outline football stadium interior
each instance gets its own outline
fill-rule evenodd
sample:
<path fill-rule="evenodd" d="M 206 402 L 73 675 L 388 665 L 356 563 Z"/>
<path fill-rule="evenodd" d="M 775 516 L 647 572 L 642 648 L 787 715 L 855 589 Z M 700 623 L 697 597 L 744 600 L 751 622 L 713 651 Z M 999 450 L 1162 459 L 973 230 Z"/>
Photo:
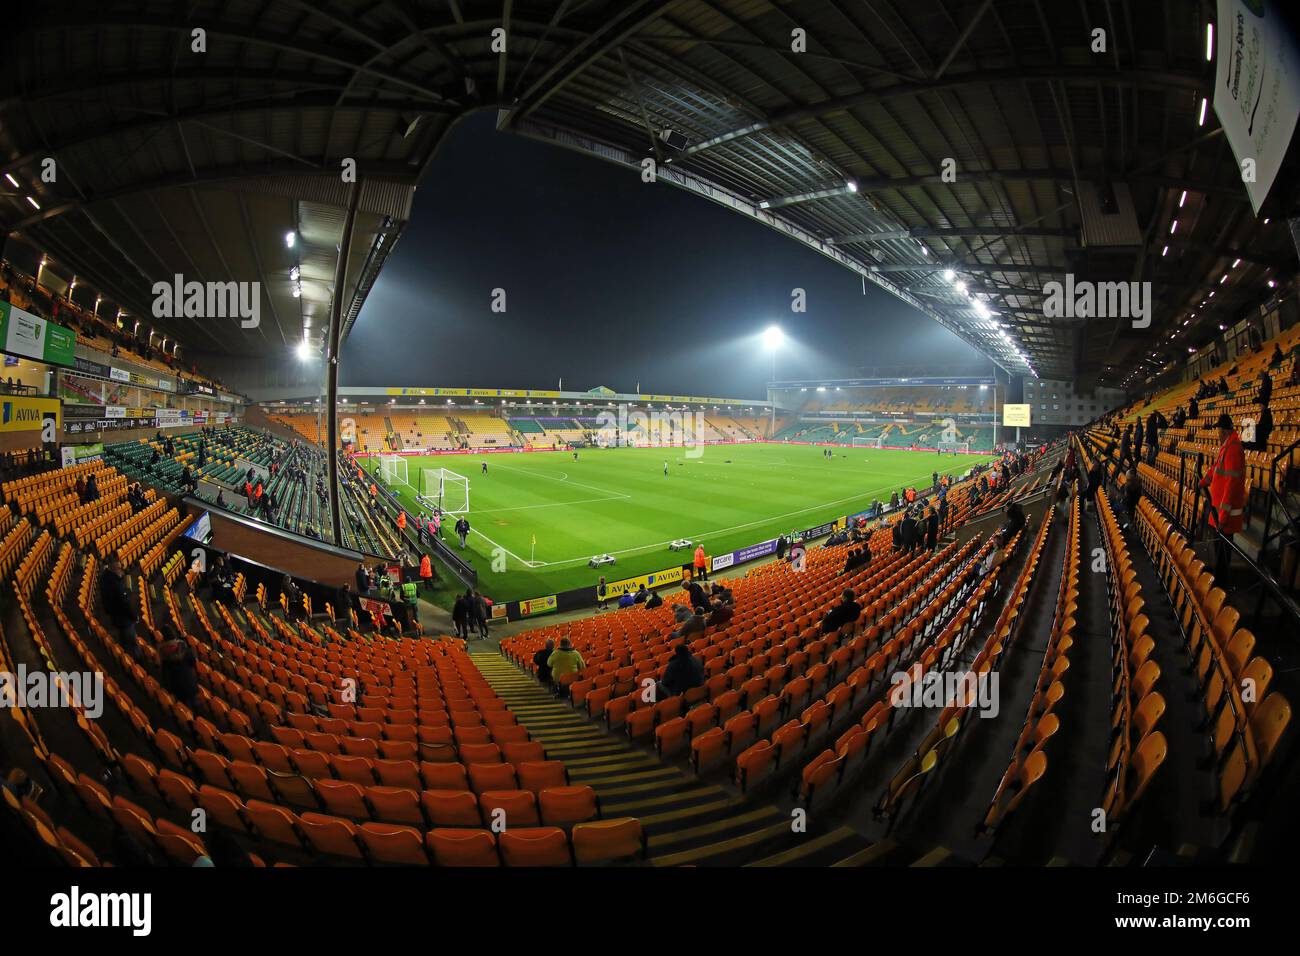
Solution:
<path fill-rule="evenodd" d="M 6 22 L 8 63 L 0 92 L 0 521 L 3 837 L 11 869 L 198 868 L 552 868 L 601 873 L 606 892 L 662 868 L 1034 868 L 1016 899 L 1047 901 L 1058 866 L 1109 874 L 1168 867 L 1235 880 L 1300 853 L 1300 768 L 1291 701 L 1300 699 L 1300 163 L 1293 144 L 1300 94 L 1294 13 L 1281 0 L 497 0 L 53 1 Z M 484 202 L 502 168 L 529 170 L 533 201 Z M 885 907 L 910 894 L 947 906 L 901 876 L 871 894 Z M 1249 907 L 1222 900 L 1193 918 L 1248 920 Z M 1143 915 L 1107 896 L 1095 918 Z M 674 282 L 706 304 L 677 314 Z"/>

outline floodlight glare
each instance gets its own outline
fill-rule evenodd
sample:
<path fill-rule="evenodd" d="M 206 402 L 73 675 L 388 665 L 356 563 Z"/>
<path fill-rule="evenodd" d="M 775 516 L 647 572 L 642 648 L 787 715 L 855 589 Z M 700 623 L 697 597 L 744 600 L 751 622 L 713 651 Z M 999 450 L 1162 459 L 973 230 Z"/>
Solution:
<path fill-rule="evenodd" d="M 784 340 L 784 333 L 780 327 L 774 325 L 769 327 L 763 332 L 762 337 L 764 348 L 769 351 L 774 351 L 781 346 Z"/>
<path fill-rule="evenodd" d="M 308 342 L 304 339 L 297 347 L 296 352 L 298 359 L 305 362 L 310 358 L 310 347 Z"/>

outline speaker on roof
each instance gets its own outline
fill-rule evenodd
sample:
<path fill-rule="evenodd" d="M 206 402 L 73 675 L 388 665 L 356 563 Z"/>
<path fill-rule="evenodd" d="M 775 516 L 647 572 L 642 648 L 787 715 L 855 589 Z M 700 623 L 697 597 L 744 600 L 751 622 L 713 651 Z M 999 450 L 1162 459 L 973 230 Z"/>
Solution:
<path fill-rule="evenodd" d="M 678 151 L 682 151 L 686 149 L 688 145 L 688 141 L 685 135 L 673 129 L 667 128 L 660 132 L 659 137 L 662 142 L 671 149 Z"/>

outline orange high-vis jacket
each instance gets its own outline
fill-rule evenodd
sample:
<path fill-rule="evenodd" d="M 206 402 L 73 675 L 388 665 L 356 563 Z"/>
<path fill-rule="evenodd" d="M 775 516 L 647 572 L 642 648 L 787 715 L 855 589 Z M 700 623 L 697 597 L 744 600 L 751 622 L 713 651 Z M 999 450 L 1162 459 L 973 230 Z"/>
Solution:
<path fill-rule="evenodd" d="M 702 568 L 706 566 L 706 556 L 704 548 L 700 545 L 696 549 L 694 553 L 694 565 L 698 568 Z"/>
<path fill-rule="evenodd" d="M 1244 521 L 1245 487 L 1245 470 L 1244 453 L 1238 433 L 1234 429 L 1221 445 L 1211 469 L 1201 480 L 1201 487 L 1208 487 L 1213 507 L 1209 514 L 1210 521 L 1222 534 L 1232 534 L 1242 530 Z"/>
<path fill-rule="evenodd" d="M 426 554 L 421 557 L 419 572 L 419 576 L 424 579 L 432 578 L 432 570 L 430 557 Z"/>
<path fill-rule="evenodd" d="M 405 530 L 407 526 L 407 522 L 406 513 L 403 511 L 398 514 L 397 525 L 400 530 Z"/>

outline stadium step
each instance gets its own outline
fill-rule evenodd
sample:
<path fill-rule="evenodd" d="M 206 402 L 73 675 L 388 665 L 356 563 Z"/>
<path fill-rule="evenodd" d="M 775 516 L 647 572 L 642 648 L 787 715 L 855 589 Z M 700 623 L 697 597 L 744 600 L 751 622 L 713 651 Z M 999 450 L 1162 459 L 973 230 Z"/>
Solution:
<path fill-rule="evenodd" d="M 636 816 L 646 831 L 651 864 L 658 866 L 687 865 L 739 865 L 753 859 L 755 854 L 774 855 L 793 840 L 790 819 L 774 806 L 757 806 L 724 787 L 705 782 L 582 716 L 496 652 L 486 651 L 471 652 L 471 660 L 533 738 L 545 746 L 548 758 L 563 760 L 573 785 L 589 785 L 597 792 L 604 817 Z M 842 837 L 826 845 L 839 845 Z"/>

